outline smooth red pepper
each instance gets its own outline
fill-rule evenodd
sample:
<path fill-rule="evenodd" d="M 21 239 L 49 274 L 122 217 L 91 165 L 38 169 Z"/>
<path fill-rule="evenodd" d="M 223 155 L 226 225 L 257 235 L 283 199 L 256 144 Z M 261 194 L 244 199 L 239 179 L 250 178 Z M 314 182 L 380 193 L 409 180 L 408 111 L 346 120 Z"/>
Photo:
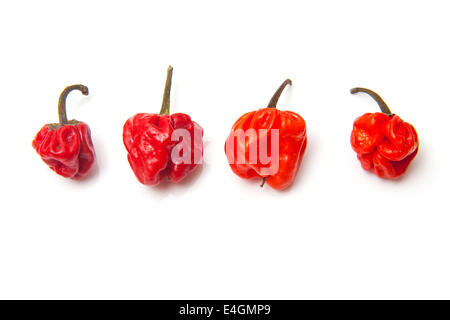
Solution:
<path fill-rule="evenodd" d="M 266 108 L 246 113 L 235 122 L 225 143 L 225 150 L 231 169 L 240 177 L 246 179 L 258 177 L 263 179 L 262 187 L 266 181 L 274 189 L 283 190 L 293 183 L 302 160 L 307 144 L 306 125 L 304 119 L 299 115 L 291 111 L 280 111 L 275 107 L 283 90 L 287 85 L 291 85 L 291 80 L 287 79 L 279 88 L 274 95 Z M 266 143 L 267 147 L 267 154 L 270 160 L 263 158 L 260 151 Z M 270 151 L 274 141 L 278 143 L 278 150 Z M 245 139 L 239 139 L 239 131 L 247 133 Z M 278 135 L 277 140 L 272 140 L 276 131 Z M 239 162 L 239 154 L 246 155 Z M 250 159 L 257 149 L 257 154 L 253 156 L 254 160 Z M 268 168 L 278 168 L 273 172 Z"/>
<path fill-rule="evenodd" d="M 128 119 L 123 128 L 123 141 L 128 154 L 128 161 L 138 180 L 145 185 L 157 185 L 166 177 L 172 182 L 178 182 L 185 178 L 202 160 L 203 148 L 203 129 L 186 114 L 182 113 L 176 113 L 169 115 L 170 103 L 170 93 L 173 68 L 169 65 L 162 106 L 160 114 L 139 113 Z"/>
<path fill-rule="evenodd" d="M 417 154 L 419 142 L 416 131 L 412 125 L 402 120 L 399 116 L 392 114 L 389 108 L 379 95 L 372 91 L 364 88 L 354 88 L 350 90 L 352 94 L 363 92 L 369 94 L 379 105 L 383 113 L 367 113 L 357 118 L 354 123 L 351 135 L 351 144 L 359 159 L 363 168 L 374 173 L 382 178 L 391 179 L 396 179 L 403 175 L 406 171 L 411 162 Z"/>
<path fill-rule="evenodd" d="M 59 116 L 59 123 L 45 124 L 33 139 L 32 145 L 45 163 L 53 170 L 60 175 L 69 178 L 81 178 L 87 175 L 95 160 L 95 152 L 92 141 L 90 129 L 88 125 L 82 122 L 75 120 L 67 121 L 66 110 L 66 100 L 67 96 L 71 91 L 76 90 L 81 91 L 83 95 L 88 95 L 88 88 L 82 84 L 70 86 L 64 89 L 59 98 L 58 110 Z"/>

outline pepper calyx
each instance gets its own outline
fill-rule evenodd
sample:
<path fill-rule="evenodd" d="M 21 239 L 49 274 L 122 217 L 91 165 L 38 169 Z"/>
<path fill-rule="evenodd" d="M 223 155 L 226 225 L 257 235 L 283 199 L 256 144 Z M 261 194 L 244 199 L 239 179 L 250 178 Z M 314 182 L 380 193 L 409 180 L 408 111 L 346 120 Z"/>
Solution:
<path fill-rule="evenodd" d="M 61 123 L 51 123 L 47 125 L 50 131 L 51 130 L 57 130 L 62 127 L 66 125 L 70 125 L 75 126 L 80 123 L 82 122 L 74 119 L 72 119 L 63 124 Z"/>

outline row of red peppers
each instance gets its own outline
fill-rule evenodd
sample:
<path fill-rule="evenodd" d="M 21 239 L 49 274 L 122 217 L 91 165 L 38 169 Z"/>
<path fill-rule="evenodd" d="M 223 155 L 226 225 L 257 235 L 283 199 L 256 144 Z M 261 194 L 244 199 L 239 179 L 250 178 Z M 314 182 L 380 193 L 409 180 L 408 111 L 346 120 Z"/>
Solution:
<path fill-rule="evenodd" d="M 274 94 L 267 107 L 244 114 L 235 122 L 225 144 L 225 152 L 233 172 L 244 179 L 259 178 L 275 189 L 285 189 L 293 183 L 302 160 L 307 144 L 306 123 L 300 115 L 291 111 L 281 111 L 276 108 L 279 97 L 286 86 L 292 84 L 288 78 Z M 172 182 L 179 182 L 189 174 L 201 161 L 203 154 L 203 129 L 186 114 L 182 113 L 170 114 L 170 93 L 173 68 L 169 65 L 161 110 L 159 114 L 149 113 L 138 113 L 127 120 L 123 128 L 123 141 L 128 154 L 128 161 L 138 180 L 145 185 L 156 185 L 167 178 Z M 382 112 L 364 114 L 354 121 L 351 137 L 351 144 L 363 168 L 374 173 L 382 178 L 396 179 L 405 173 L 409 165 L 418 152 L 418 136 L 413 126 L 391 112 L 379 95 L 372 91 L 364 88 L 353 88 L 351 94 L 362 92 L 369 94 L 379 105 Z M 60 96 L 58 105 L 59 123 L 46 124 L 38 133 L 31 144 L 46 164 L 59 175 L 69 178 L 81 178 L 87 175 L 95 160 L 95 153 L 89 126 L 81 121 L 66 119 L 66 97 L 72 90 L 79 90 L 84 95 L 88 95 L 88 88 L 83 85 L 73 85 L 64 89 Z M 259 152 L 253 161 L 251 151 L 260 149 L 262 141 L 270 145 L 270 141 L 278 143 L 278 156 L 267 161 Z M 173 139 L 173 134 L 177 129 L 187 133 L 187 149 L 181 147 L 186 145 L 186 136 L 179 140 Z M 247 133 L 251 131 L 255 134 L 246 134 L 244 139 L 239 140 L 239 132 Z M 235 161 L 241 156 L 241 161 Z"/>

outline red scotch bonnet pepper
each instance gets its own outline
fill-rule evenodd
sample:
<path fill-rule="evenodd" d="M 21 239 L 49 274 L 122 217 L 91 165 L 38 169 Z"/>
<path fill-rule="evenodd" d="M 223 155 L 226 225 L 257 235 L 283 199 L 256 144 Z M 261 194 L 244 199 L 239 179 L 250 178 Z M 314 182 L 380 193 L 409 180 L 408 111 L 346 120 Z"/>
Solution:
<path fill-rule="evenodd" d="M 128 154 L 128 161 L 138 180 L 144 185 L 157 185 L 166 178 L 172 182 L 178 182 L 185 178 L 202 160 L 203 150 L 203 129 L 186 114 L 180 113 L 169 114 L 170 104 L 170 93 L 173 68 L 169 65 L 161 110 L 159 114 L 138 113 L 127 120 L 123 128 L 123 141 Z"/>
<path fill-rule="evenodd" d="M 359 159 L 363 168 L 374 173 L 381 178 L 390 179 L 396 179 L 402 176 L 406 171 L 411 162 L 417 154 L 419 142 L 416 131 L 412 125 L 402 120 L 399 116 L 392 114 L 388 107 L 379 95 L 372 91 L 364 88 L 354 88 L 350 90 L 352 94 L 363 92 L 369 94 L 379 105 L 382 113 L 367 113 L 357 118 L 354 123 L 351 135 L 351 144 Z"/>
<path fill-rule="evenodd" d="M 279 190 L 285 189 L 293 183 L 302 160 L 307 144 L 306 125 L 304 119 L 299 115 L 291 111 L 280 111 L 276 107 L 279 97 L 286 86 L 292 84 L 291 80 L 287 79 L 274 94 L 267 107 L 244 114 L 235 122 L 225 143 L 225 151 L 230 167 L 235 174 L 244 179 L 259 178 L 263 179 L 261 186 L 266 182 L 273 188 Z M 276 143 L 277 147 L 273 148 Z M 261 153 L 262 149 L 266 150 Z"/>
<path fill-rule="evenodd" d="M 90 129 L 88 125 L 82 122 L 75 120 L 67 121 L 66 110 L 66 99 L 68 94 L 74 90 L 79 90 L 84 95 L 88 95 L 88 88 L 83 85 L 79 84 L 70 86 L 64 89 L 59 98 L 58 110 L 59 116 L 59 123 L 45 124 L 33 139 L 32 145 L 45 163 L 58 174 L 64 177 L 77 179 L 86 176 L 91 168 L 95 160 L 95 153 L 91 137 Z"/>

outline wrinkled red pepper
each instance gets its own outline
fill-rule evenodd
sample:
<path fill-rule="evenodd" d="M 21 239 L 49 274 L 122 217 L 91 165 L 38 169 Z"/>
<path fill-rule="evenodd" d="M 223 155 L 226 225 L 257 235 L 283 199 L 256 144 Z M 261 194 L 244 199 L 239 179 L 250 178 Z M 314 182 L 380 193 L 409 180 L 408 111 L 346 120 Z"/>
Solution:
<path fill-rule="evenodd" d="M 241 178 L 247 179 L 258 177 L 263 179 L 262 187 L 266 181 L 273 188 L 279 190 L 285 189 L 293 183 L 302 160 L 307 145 L 306 124 L 303 118 L 299 115 L 291 111 L 281 111 L 275 108 L 283 89 L 292 82 L 288 78 L 279 88 L 270 101 L 267 107 L 256 111 L 252 111 L 243 115 L 235 122 L 225 143 L 225 152 L 227 156 L 229 164 L 233 172 Z M 278 150 L 273 151 L 278 153 L 278 157 L 274 157 L 275 154 L 267 154 L 271 158 L 269 162 L 260 155 L 261 143 L 266 144 L 268 153 L 271 148 L 272 137 L 275 133 L 274 130 L 278 130 Z M 238 131 L 245 132 L 254 132 L 257 134 L 250 134 L 244 139 L 238 139 Z M 256 159 L 252 162 L 251 155 L 252 150 L 258 150 Z M 270 170 L 266 170 L 275 165 L 278 170 L 269 174 Z M 243 161 L 239 161 L 239 154 L 244 155 Z M 278 163 L 273 163 L 278 160 Z"/>
<path fill-rule="evenodd" d="M 162 106 L 160 114 L 139 113 L 128 119 L 123 128 L 123 142 L 128 153 L 127 157 L 130 165 L 138 180 L 144 185 L 156 185 L 166 178 L 172 182 L 178 182 L 185 178 L 202 160 L 203 150 L 203 130 L 200 125 L 190 119 L 189 115 L 182 113 L 169 114 L 170 104 L 170 93 L 173 68 L 169 65 Z M 180 129 L 188 134 L 180 140 L 180 136 L 176 134 Z M 191 141 L 184 141 L 185 137 Z"/>
<path fill-rule="evenodd" d="M 364 88 L 352 88 L 351 94 L 362 92 L 369 94 L 379 105 L 383 113 L 367 113 L 357 118 L 354 123 L 351 135 L 351 144 L 359 159 L 363 168 L 374 173 L 382 178 L 391 179 L 396 179 L 403 175 L 406 171 L 411 162 L 417 154 L 419 142 L 416 131 L 412 125 L 402 120 L 399 116 L 392 114 L 388 107 L 379 95 L 372 91 Z"/>
<path fill-rule="evenodd" d="M 66 87 L 61 94 L 59 98 L 58 110 L 59 116 L 59 123 L 45 124 L 33 139 L 32 145 L 45 163 L 58 174 L 64 177 L 71 178 L 81 178 L 87 175 L 95 160 L 95 152 L 92 141 L 90 129 L 88 125 L 82 122 L 75 120 L 67 121 L 66 110 L 66 100 L 67 96 L 71 91 L 76 90 L 81 91 L 83 95 L 88 95 L 88 88 L 82 84 Z"/>

